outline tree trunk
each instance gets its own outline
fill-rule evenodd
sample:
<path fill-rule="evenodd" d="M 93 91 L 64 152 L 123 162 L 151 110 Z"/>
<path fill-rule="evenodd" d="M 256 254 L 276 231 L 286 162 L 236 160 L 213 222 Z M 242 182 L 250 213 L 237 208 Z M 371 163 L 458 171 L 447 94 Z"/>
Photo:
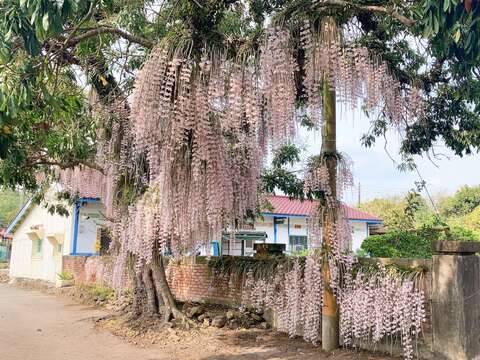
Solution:
<path fill-rule="evenodd" d="M 135 259 L 131 255 L 127 261 L 127 267 L 130 280 L 131 278 L 132 294 L 133 298 L 132 309 L 132 317 L 138 317 L 142 315 L 144 309 L 145 299 L 145 291 L 143 282 L 141 276 L 135 269 Z"/>
<path fill-rule="evenodd" d="M 152 315 L 158 314 L 158 307 L 157 296 L 155 288 L 153 281 L 150 267 L 146 266 L 143 271 L 142 278 L 146 293 L 147 299 L 146 305 L 147 305 L 146 311 L 148 315 Z"/>
<path fill-rule="evenodd" d="M 336 97 L 335 90 L 330 89 L 326 76 L 323 82 L 323 110 L 324 124 L 322 130 L 322 151 L 326 155 L 326 164 L 329 175 L 329 184 L 331 192 L 331 196 L 336 200 L 336 173 L 337 169 L 336 148 Z M 331 275 L 328 261 L 323 265 L 323 277 L 324 285 L 322 315 L 322 348 L 327 351 L 333 350 L 339 347 L 339 319 L 337 302 L 331 287 Z M 327 201 L 327 210 L 322 220 L 322 227 L 323 243 L 327 251 L 331 251 L 332 245 L 328 234 L 332 226 L 336 221 L 337 217 L 337 208 L 330 209 Z"/>
<path fill-rule="evenodd" d="M 186 320 L 186 316 L 179 310 L 175 300 L 171 292 L 169 285 L 167 281 L 165 269 L 163 259 L 161 255 L 157 255 L 159 256 L 154 256 L 151 266 L 154 281 L 156 290 L 157 290 L 158 298 L 163 300 L 164 310 L 164 316 L 166 321 L 169 321 L 171 316 L 172 316 L 176 319 Z"/>

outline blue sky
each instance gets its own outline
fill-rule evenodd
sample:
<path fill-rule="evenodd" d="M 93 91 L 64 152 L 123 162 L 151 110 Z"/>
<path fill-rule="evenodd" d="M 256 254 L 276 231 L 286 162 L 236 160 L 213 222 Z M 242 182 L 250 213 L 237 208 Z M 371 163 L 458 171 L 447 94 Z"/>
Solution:
<path fill-rule="evenodd" d="M 337 146 L 339 151 L 347 153 L 354 162 L 353 175 L 356 184 L 361 183 L 361 197 L 363 201 L 379 197 L 403 194 L 415 186 L 415 181 L 419 180 L 418 174 L 411 172 L 400 172 L 394 162 L 388 154 L 398 161 L 399 133 L 391 132 L 387 138 L 387 153 L 384 147 L 386 142 L 382 139 L 378 139 L 376 145 L 371 148 L 365 148 L 360 143 L 360 137 L 369 129 L 369 121 L 364 115 L 357 112 L 353 112 L 337 107 Z M 416 157 L 415 159 L 420 172 L 427 185 L 428 190 L 434 195 L 442 195 L 454 193 L 462 185 L 473 185 L 480 184 L 480 155 L 477 154 L 461 158 L 452 154 L 446 147 L 439 143 L 435 147 L 435 152 L 445 155 L 439 160 L 432 161 L 425 157 Z M 298 137 L 298 143 L 306 149 L 305 155 L 318 153 L 321 145 L 320 134 L 311 132 L 301 131 Z M 358 185 L 350 193 L 345 195 L 345 201 L 351 204 L 355 204 L 358 196 Z"/>

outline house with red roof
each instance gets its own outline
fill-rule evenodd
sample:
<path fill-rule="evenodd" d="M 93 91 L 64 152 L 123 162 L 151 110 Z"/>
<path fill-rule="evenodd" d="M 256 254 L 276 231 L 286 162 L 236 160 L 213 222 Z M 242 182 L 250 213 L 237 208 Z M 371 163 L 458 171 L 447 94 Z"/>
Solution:
<path fill-rule="evenodd" d="M 261 217 L 257 218 L 254 224 L 254 230 L 258 232 L 265 232 L 267 237 L 265 241 L 269 243 L 285 244 L 286 252 L 296 252 L 309 248 L 308 237 L 308 223 L 309 215 L 317 204 L 315 201 L 293 199 L 286 196 L 272 196 L 267 197 L 272 208 L 264 209 Z M 356 251 L 360 246 L 364 239 L 370 235 L 370 226 L 382 224 L 382 219 L 344 204 L 343 205 L 345 214 L 351 226 L 352 234 L 352 239 L 351 250 Z M 247 240 L 241 248 L 243 253 L 236 252 L 229 255 L 249 255 L 253 254 L 253 245 L 254 241 Z"/>

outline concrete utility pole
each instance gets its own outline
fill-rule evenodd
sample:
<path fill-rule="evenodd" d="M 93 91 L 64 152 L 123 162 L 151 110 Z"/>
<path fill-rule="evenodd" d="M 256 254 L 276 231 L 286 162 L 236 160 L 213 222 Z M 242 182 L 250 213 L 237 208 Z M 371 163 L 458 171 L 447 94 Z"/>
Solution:
<path fill-rule="evenodd" d="M 359 181 L 358 186 L 358 199 L 357 206 L 359 207 L 361 203 L 361 185 Z"/>
<path fill-rule="evenodd" d="M 322 130 L 322 153 L 327 155 L 326 165 L 329 173 L 329 183 L 333 198 L 336 198 L 336 174 L 337 170 L 336 145 L 336 97 L 335 90 L 330 89 L 327 78 L 323 82 L 323 90 L 322 94 L 323 100 L 323 118 L 324 122 Z M 339 347 L 339 316 L 337 302 L 330 285 L 331 281 L 331 276 L 329 264 L 325 263 L 322 270 L 324 285 L 322 315 L 322 349 L 328 351 L 334 350 Z M 328 209 L 324 213 L 322 226 L 323 242 L 326 248 L 331 248 L 333 245 L 328 237 L 329 229 L 336 221 L 337 217 L 337 209 Z"/>

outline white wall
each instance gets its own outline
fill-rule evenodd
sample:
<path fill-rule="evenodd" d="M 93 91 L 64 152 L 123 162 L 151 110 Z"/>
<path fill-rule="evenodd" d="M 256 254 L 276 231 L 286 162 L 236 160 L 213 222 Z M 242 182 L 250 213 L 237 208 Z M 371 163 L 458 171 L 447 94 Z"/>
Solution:
<path fill-rule="evenodd" d="M 12 234 L 13 238 L 12 243 L 12 250 L 10 266 L 10 275 L 13 277 L 25 277 L 44 280 L 55 281 L 57 273 L 61 271 L 62 263 L 61 254 L 57 254 L 52 243 L 46 237 L 47 234 L 62 233 L 64 234 L 63 254 L 68 253 L 72 230 L 72 218 L 71 214 L 67 217 L 56 214 L 54 215 L 50 214 L 45 207 L 36 205 L 31 205 L 31 209 L 27 210 L 27 214 L 16 230 Z M 32 227 L 39 227 L 44 229 L 40 232 L 43 233 L 41 251 L 39 257 L 32 257 L 33 245 L 33 241 L 28 237 L 27 232 L 31 231 Z"/>
<path fill-rule="evenodd" d="M 282 224 L 277 223 L 276 227 L 277 229 L 276 243 L 282 244 L 286 244 L 286 250 L 290 252 L 289 243 L 289 235 L 307 236 L 308 233 L 307 228 L 306 218 L 302 218 L 285 218 Z M 273 220 L 273 216 L 264 216 L 263 219 L 259 218 L 255 221 L 255 231 L 264 231 L 267 233 L 267 237 L 266 242 L 271 243 L 275 243 L 274 225 Z"/>
<path fill-rule="evenodd" d="M 359 222 L 351 222 L 352 232 L 352 251 L 354 252 L 359 249 L 364 239 L 369 236 L 368 231 L 368 226 L 366 222 L 362 222 L 358 221 Z"/>
<path fill-rule="evenodd" d="M 274 241 L 274 232 L 273 223 L 273 219 L 274 218 L 265 216 L 264 219 L 259 218 L 255 221 L 254 226 L 255 230 L 258 231 L 262 231 L 266 232 L 267 236 L 266 240 L 264 240 L 268 243 L 273 243 Z"/>

